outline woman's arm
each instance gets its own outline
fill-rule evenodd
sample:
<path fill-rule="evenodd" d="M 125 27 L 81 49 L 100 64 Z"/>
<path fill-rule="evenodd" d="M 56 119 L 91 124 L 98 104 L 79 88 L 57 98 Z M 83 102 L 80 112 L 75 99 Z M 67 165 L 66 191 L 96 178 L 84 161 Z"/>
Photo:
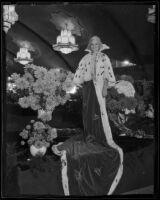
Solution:
<path fill-rule="evenodd" d="M 78 67 L 74 76 L 73 83 L 74 81 L 74 84 L 80 87 L 81 87 L 81 83 L 82 85 L 84 81 L 85 65 L 85 57 L 83 57 L 79 63 Z"/>
<path fill-rule="evenodd" d="M 105 58 L 104 69 L 104 74 L 105 84 L 109 85 L 107 86 L 110 87 L 114 86 L 116 81 L 112 66 L 110 60 L 108 56 L 106 54 Z"/>
<path fill-rule="evenodd" d="M 104 65 L 104 80 L 102 92 L 102 96 L 105 97 L 107 96 L 107 89 L 113 86 L 114 86 L 116 81 L 115 76 L 113 72 L 112 66 L 109 58 L 107 58 L 109 57 L 105 55 L 103 59 Z"/>

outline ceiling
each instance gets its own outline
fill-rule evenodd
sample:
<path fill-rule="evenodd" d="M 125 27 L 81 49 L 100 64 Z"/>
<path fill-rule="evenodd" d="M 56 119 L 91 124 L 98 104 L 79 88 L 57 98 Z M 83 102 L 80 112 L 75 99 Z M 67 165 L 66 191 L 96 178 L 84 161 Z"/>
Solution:
<path fill-rule="evenodd" d="M 23 42 L 28 43 L 30 49 L 31 55 L 34 59 L 33 63 L 37 65 L 43 66 L 48 68 L 61 67 L 71 70 L 73 72 L 75 71 L 80 60 L 85 53 L 84 49 L 86 48 L 88 41 L 91 36 L 96 35 L 100 37 L 103 43 L 106 43 L 111 49 L 103 51 L 113 60 L 122 60 L 127 59 L 138 65 L 143 65 L 155 62 L 154 61 L 154 47 L 155 25 L 151 23 L 147 22 L 147 15 L 148 9 L 152 5 L 138 4 L 134 4 L 92 3 L 51 3 L 49 4 L 36 4 L 16 5 L 16 12 L 19 18 L 17 22 L 11 27 L 6 35 L 6 49 L 7 71 L 9 74 L 15 72 L 22 72 L 23 66 L 14 62 L 14 58 Z M 76 39 L 76 42 L 79 46 L 79 50 L 66 55 L 53 50 L 52 45 L 56 43 L 56 37 L 60 34 L 60 30 L 58 26 L 61 22 L 53 16 L 58 13 L 72 18 L 76 25 L 75 31 L 73 33 Z"/>

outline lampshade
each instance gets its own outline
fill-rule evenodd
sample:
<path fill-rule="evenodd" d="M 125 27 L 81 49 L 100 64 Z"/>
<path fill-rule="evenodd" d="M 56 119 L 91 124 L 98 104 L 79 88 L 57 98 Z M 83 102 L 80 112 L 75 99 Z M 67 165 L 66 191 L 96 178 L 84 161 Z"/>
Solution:
<path fill-rule="evenodd" d="M 56 51 L 59 51 L 65 54 L 68 54 L 72 52 L 72 51 L 76 51 L 78 50 L 78 46 L 79 45 L 75 44 L 75 37 L 72 35 L 71 30 L 63 29 L 65 30 L 61 30 L 61 34 L 57 37 L 57 41 L 56 39 L 57 44 L 53 45 L 53 49 Z"/>
<path fill-rule="evenodd" d="M 151 23 L 155 23 L 155 5 L 153 5 L 152 8 L 148 8 L 148 10 L 147 21 Z"/>
<path fill-rule="evenodd" d="M 3 28 L 6 33 L 9 32 L 7 31 L 11 28 L 11 24 L 12 25 L 18 20 L 18 16 L 16 12 L 15 11 L 15 5 L 3 5 Z"/>
<path fill-rule="evenodd" d="M 20 48 L 20 50 L 21 51 L 17 52 L 17 58 L 14 59 L 15 61 L 20 63 L 21 64 L 25 65 L 33 61 L 33 59 L 31 57 L 30 53 L 29 53 L 27 48 L 24 47 Z"/>

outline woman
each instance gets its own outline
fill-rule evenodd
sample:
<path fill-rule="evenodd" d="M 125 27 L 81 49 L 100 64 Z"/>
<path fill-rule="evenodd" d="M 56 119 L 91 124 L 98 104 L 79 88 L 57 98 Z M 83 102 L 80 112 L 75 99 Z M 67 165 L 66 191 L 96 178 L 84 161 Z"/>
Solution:
<path fill-rule="evenodd" d="M 107 94 L 107 88 L 115 84 L 115 78 L 110 61 L 107 55 L 106 55 L 100 51 L 110 48 L 106 45 L 101 43 L 100 37 L 95 36 L 90 39 L 87 49 L 86 49 L 89 53 L 82 58 L 74 77 L 74 83 L 80 87 L 82 87 L 83 93 L 83 122 L 84 130 L 82 135 L 78 135 L 71 138 L 63 143 L 53 147 L 53 151 L 61 156 L 63 166 L 62 169 L 62 181 L 65 195 L 80 195 L 84 196 L 97 195 L 109 195 L 113 193 L 123 173 L 123 153 L 120 147 L 114 143 L 109 123 L 105 105 L 105 97 Z"/>

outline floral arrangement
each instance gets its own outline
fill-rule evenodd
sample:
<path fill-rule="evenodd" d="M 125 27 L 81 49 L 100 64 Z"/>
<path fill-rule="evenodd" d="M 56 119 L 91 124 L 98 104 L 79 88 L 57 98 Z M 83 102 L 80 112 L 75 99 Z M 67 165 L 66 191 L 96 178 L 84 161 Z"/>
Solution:
<path fill-rule="evenodd" d="M 136 92 L 133 86 L 130 82 L 122 80 L 120 80 L 112 87 L 108 89 L 108 95 L 106 98 L 106 107 L 108 112 L 109 118 L 114 124 L 118 129 L 118 134 L 124 136 L 122 135 L 129 136 L 139 138 L 153 138 L 153 134 L 151 135 L 146 134 L 146 130 L 142 129 L 144 128 L 143 123 L 145 123 L 146 122 L 145 118 L 149 118 L 153 119 L 154 117 L 154 111 L 153 107 L 150 103 L 148 107 L 146 110 L 146 105 L 144 100 L 143 97 L 139 96 Z M 139 124 L 139 120 L 141 121 L 142 125 L 143 126 L 137 125 L 139 129 L 135 128 L 135 124 Z M 149 123 L 152 127 L 152 123 L 147 122 L 148 123 Z"/>
<path fill-rule="evenodd" d="M 130 82 L 122 80 L 116 83 L 115 86 L 112 87 L 108 89 L 107 97 L 106 98 L 106 106 L 107 110 L 111 113 L 117 113 L 115 114 L 122 113 L 128 114 L 131 113 L 135 113 L 135 109 L 137 105 L 137 99 L 133 96 L 135 96 L 135 90 L 133 86 Z"/>
<path fill-rule="evenodd" d="M 24 74 L 22 75 L 15 73 L 14 72 L 11 76 L 11 80 L 12 86 L 14 83 L 14 91 L 18 96 L 18 104 L 23 108 L 27 108 L 29 107 L 34 110 L 39 110 L 46 111 L 46 113 L 41 111 L 38 115 L 39 118 L 45 121 L 49 121 L 52 117 L 52 113 L 56 106 L 65 104 L 68 99 L 69 101 L 70 97 L 70 96 L 67 92 L 73 88 L 74 87 L 73 82 L 73 80 L 74 74 L 71 73 L 61 69 L 53 69 L 47 70 L 47 69 L 43 67 L 31 64 L 24 67 Z"/>
<path fill-rule="evenodd" d="M 47 124 L 41 121 L 39 121 L 31 120 L 29 124 L 27 125 L 26 126 L 19 135 L 21 136 L 23 140 L 21 141 L 21 145 L 23 145 L 28 144 L 29 146 L 33 145 L 38 149 L 44 146 L 47 148 L 51 145 L 49 144 L 52 143 L 57 136 L 57 130 L 54 128 L 53 128 Z"/>

